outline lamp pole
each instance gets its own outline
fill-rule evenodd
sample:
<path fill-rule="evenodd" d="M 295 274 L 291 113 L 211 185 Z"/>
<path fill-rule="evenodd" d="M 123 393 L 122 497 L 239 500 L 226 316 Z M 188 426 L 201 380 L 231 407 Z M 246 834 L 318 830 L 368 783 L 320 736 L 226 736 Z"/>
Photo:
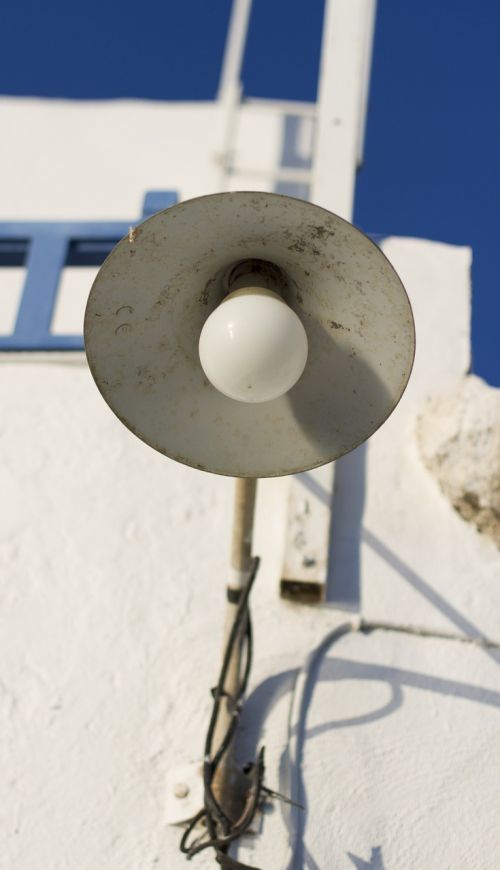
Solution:
<path fill-rule="evenodd" d="M 305 201 L 268 193 L 243 191 L 200 197 L 158 213 L 145 222 L 132 242 L 126 237 L 112 251 L 92 286 L 85 314 L 85 345 L 90 368 L 106 403 L 136 436 L 173 460 L 214 473 L 236 476 L 231 572 L 228 582 L 224 654 L 205 743 L 203 770 L 205 804 L 189 821 L 180 848 L 189 858 L 212 847 L 222 867 L 242 867 L 227 855 L 231 843 L 248 831 L 263 795 L 270 792 L 264 784 L 264 749 L 247 771 L 238 771 L 231 748 L 250 671 L 252 640 L 248 601 L 259 562 L 251 553 L 257 478 L 309 471 L 348 453 L 377 430 L 400 399 L 412 370 L 415 341 L 411 306 L 398 275 L 369 238 L 337 216 Z M 351 291 L 355 261 L 358 291 Z M 332 372 L 336 372 L 337 388 L 332 390 Z M 286 261 L 286 276 L 276 265 Z M 278 292 L 283 279 L 288 290 L 282 294 Z M 167 282 L 179 292 L 165 292 Z M 300 359 L 297 336 L 302 337 Z M 205 833 L 194 830 L 205 823 Z"/>
<path fill-rule="evenodd" d="M 241 593 L 248 581 L 252 565 L 252 543 L 257 480 L 253 478 L 235 478 L 235 484 L 233 524 L 231 554 L 231 574 L 227 589 L 227 596 L 223 648 L 225 651 L 235 620 Z M 240 815 L 243 808 L 245 785 L 241 771 L 237 768 L 231 745 L 221 760 L 214 777 L 213 786 L 214 794 L 228 817 L 234 822 Z M 229 729 L 235 710 L 235 700 L 238 696 L 241 683 L 241 670 L 245 625 L 242 624 L 237 641 L 234 645 L 224 685 L 224 691 L 214 736 L 214 746 L 218 748 Z"/>

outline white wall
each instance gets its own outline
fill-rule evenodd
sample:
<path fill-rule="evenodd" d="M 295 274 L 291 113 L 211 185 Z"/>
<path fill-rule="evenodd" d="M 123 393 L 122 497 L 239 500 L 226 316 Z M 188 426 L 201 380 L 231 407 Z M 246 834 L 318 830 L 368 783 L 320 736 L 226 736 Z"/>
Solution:
<path fill-rule="evenodd" d="M 178 831 L 165 827 L 167 775 L 179 766 L 199 761 L 219 656 L 232 494 L 232 482 L 178 465 L 147 448 L 120 425 L 98 395 L 82 356 L 28 360 L 5 355 L 0 359 L 0 572 L 0 720 L 3 774 L 0 785 L 0 855 L 8 870 L 119 870 L 151 867 L 182 868 L 186 860 L 177 852 Z M 256 656 L 251 690 L 266 694 L 271 708 L 262 730 L 268 750 L 268 784 L 280 786 L 280 761 L 287 748 L 291 674 L 331 629 L 346 620 L 346 611 L 332 606 L 343 588 L 343 606 L 358 607 L 368 619 L 472 635 L 474 628 L 498 641 L 498 551 L 455 514 L 418 458 L 413 425 L 426 397 L 450 389 L 467 371 L 469 359 L 469 250 L 420 240 L 389 239 L 383 247 L 407 284 L 416 315 L 418 354 L 412 384 L 391 420 L 374 436 L 364 456 L 352 458 L 336 478 L 330 604 L 318 609 L 284 603 L 277 597 L 284 531 L 286 481 L 263 481 L 255 544 L 264 562 L 255 592 Z M 211 105 L 89 104 L 3 99 L 0 103 L 4 140 L 0 176 L 3 218 L 135 218 L 145 189 L 177 188 L 183 198 L 218 189 L 222 135 L 217 107 Z M 370 860 L 363 824 L 370 802 L 348 828 L 331 824 L 325 803 L 307 821 L 308 846 L 319 868 L 329 867 L 332 843 L 340 844 L 339 866 L 352 866 L 347 851 Z M 399 839 L 413 836 L 405 826 L 414 803 L 425 799 L 430 784 L 418 776 L 423 709 L 403 727 L 417 732 L 408 743 L 407 777 L 389 795 L 401 805 Z M 247 123 L 241 157 L 269 173 L 281 152 L 282 120 L 258 108 L 253 148 Z M 266 815 L 263 833 L 242 851 L 266 868 L 279 867 L 287 851 L 288 831 L 280 811 Z M 338 753 L 358 752 L 355 743 L 337 743 L 334 729 L 318 755 L 305 755 L 309 803 L 318 785 L 337 775 Z M 311 717 L 320 725 L 338 702 L 358 710 L 360 681 L 348 685 L 340 701 L 329 694 L 311 699 Z M 421 653 L 416 645 L 402 651 L 385 645 L 381 661 L 416 669 Z M 467 771 L 452 766 L 440 802 L 467 790 Z M 474 728 L 466 724 L 459 734 L 470 750 L 469 765 L 496 765 L 494 757 L 474 757 Z M 249 752 L 262 703 L 254 703 L 244 736 Z M 402 866 L 398 850 L 391 859 L 391 833 L 383 842 L 386 867 Z M 466 679 L 491 688 L 492 677 L 477 666 Z M 460 715 L 450 708 L 435 713 L 460 729 Z M 395 717 L 385 717 L 383 733 L 398 740 Z M 439 677 L 445 680 L 453 654 L 440 654 Z M 378 764 L 363 771 L 377 795 Z M 458 849 L 468 836 L 464 827 L 454 830 Z M 426 825 L 422 822 L 417 835 L 426 842 Z M 65 317 L 80 317 L 71 304 Z M 360 562 L 355 542 L 363 540 Z M 353 788 L 347 777 L 338 788 Z M 495 866 L 470 862 L 462 867 Z M 210 858 L 197 866 L 214 866 Z"/>
<path fill-rule="evenodd" d="M 219 104 L 214 102 L 166 103 L 123 100 L 91 102 L 9 98 L 0 100 L 0 117 L 2 125 L 2 160 L 0 164 L 0 219 L 115 219 L 132 220 L 140 214 L 144 191 L 152 189 L 176 189 L 181 200 L 218 191 L 224 186 L 233 189 L 273 189 L 273 174 L 282 161 L 283 152 L 296 154 L 295 163 L 306 162 L 311 153 L 312 105 L 256 102 L 243 106 L 235 126 Z M 231 146 L 233 171 L 229 180 L 223 177 L 222 165 L 227 146 Z M 293 131 L 285 130 L 285 117 L 299 117 Z M 298 141 L 285 142 L 286 133 Z"/>

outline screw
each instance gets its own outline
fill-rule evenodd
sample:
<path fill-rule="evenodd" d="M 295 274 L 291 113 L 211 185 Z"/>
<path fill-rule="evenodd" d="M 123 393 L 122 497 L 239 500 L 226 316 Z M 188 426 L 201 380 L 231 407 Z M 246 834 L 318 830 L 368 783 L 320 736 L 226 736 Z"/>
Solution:
<path fill-rule="evenodd" d="M 177 798 L 182 799 L 187 797 L 189 793 L 189 788 L 186 784 L 182 783 L 177 783 L 174 787 L 174 793 Z"/>

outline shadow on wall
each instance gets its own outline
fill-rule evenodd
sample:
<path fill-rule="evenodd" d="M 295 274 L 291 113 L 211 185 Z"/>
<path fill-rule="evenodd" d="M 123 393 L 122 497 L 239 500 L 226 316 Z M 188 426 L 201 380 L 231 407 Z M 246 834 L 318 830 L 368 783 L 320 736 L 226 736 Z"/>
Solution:
<path fill-rule="evenodd" d="M 366 486 L 366 462 L 367 444 L 363 443 L 357 448 L 335 462 L 335 474 L 333 495 L 331 500 L 328 492 L 306 471 L 299 475 L 301 481 L 314 497 L 331 509 L 328 562 L 326 589 L 326 601 L 340 609 L 356 612 L 360 610 L 361 600 L 360 554 L 362 535 L 362 522 L 365 502 Z"/>
<path fill-rule="evenodd" d="M 384 870 L 384 866 L 382 856 L 382 848 L 379 846 L 372 848 L 370 859 L 368 862 L 356 856 L 349 852 L 347 854 L 354 866 L 359 870 L 368 870 L 368 868 L 372 868 L 372 870 Z"/>
<path fill-rule="evenodd" d="M 489 643 L 482 632 L 466 617 L 452 605 L 425 580 L 421 577 L 406 563 L 401 559 L 375 535 L 367 529 L 362 529 L 361 539 L 396 571 L 406 581 L 433 606 L 449 619 L 464 636 L 473 640 Z M 500 650 L 484 648 L 484 652 L 496 663 L 500 663 Z"/>
<path fill-rule="evenodd" d="M 365 498 L 367 444 L 365 443 L 335 463 L 335 482 L 332 502 L 328 493 L 306 472 L 301 475 L 302 481 L 312 494 L 331 507 L 331 518 L 327 588 L 327 601 L 341 608 L 356 611 L 361 609 L 360 551 L 362 543 L 366 544 L 380 557 L 404 580 L 452 623 L 463 636 L 476 641 L 489 642 L 480 629 L 432 587 L 430 583 L 418 574 L 388 546 L 373 533 L 362 525 Z M 484 653 L 497 663 L 500 663 L 500 650 L 484 648 Z"/>
<path fill-rule="evenodd" d="M 302 774 L 304 742 L 325 733 L 343 728 L 361 727 L 389 716 L 403 706 L 406 689 L 410 688 L 458 698 L 500 709 L 500 692 L 463 682 L 441 678 L 419 672 L 327 655 L 330 648 L 346 634 L 358 630 L 346 625 L 332 632 L 312 653 L 303 671 L 305 675 L 296 722 L 292 722 L 289 734 L 290 742 L 280 761 L 279 790 L 303 806 L 303 810 L 281 806 L 289 832 L 290 861 L 285 870 L 314 870 L 318 866 L 304 844 L 304 836 L 308 815 L 308 802 Z M 368 713 L 350 718 L 335 719 L 307 729 L 307 716 L 317 682 L 353 681 L 351 680 L 385 682 L 392 695 L 386 704 Z M 292 692 L 298 676 L 298 670 L 288 670 L 273 676 L 258 686 L 250 696 L 243 710 L 241 731 L 238 738 L 237 755 L 242 762 L 256 757 L 259 738 L 269 712 L 282 696 Z M 355 867 L 383 870 L 382 846 L 373 847 L 369 862 L 351 853 L 347 853 Z M 369 634 L 373 629 L 360 629 L 365 634 Z M 449 643 L 458 642 L 450 639 Z"/>
<path fill-rule="evenodd" d="M 404 701 L 404 689 L 408 687 L 463 698 L 472 702 L 500 707 L 500 693 L 465 683 L 435 677 L 417 672 L 337 658 L 326 658 L 329 648 L 344 634 L 354 629 L 349 624 L 330 634 L 311 655 L 303 672 L 306 676 L 296 725 L 289 735 L 296 748 L 292 758 L 289 747 L 283 754 L 280 765 L 280 790 L 305 807 L 304 811 L 283 810 L 289 829 L 289 842 L 293 856 L 286 870 L 317 870 L 317 865 L 302 840 L 307 818 L 307 801 L 301 771 L 304 741 L 321 733 L 347 727 L 359 727 L 388 716 L 400 708 Z M 366 443 L 337 462 L 332 515 L 331 539 L 330 566 L 328 582 L 328 598 L 338 605 L 341 600 L 348 609 L 360 609 L 360 551 L 362 542 L 375 551 L 404 580 L 447 618 L 466 638 L 488 642 L 477 627 L 441 595 L 383 542 L 362 525 L 365 495 Z M 385 681 L 392 695 L 385 705 L 362 716 L 340 720 L 332 720 L 307 731 L 306 725 L 307 713 L 317 679 L 324 680 L 368 680 Z M 258 739 L 269 712 L 284 694 L 291 693 L 299 672 L 290 670 L 273 676 L 257 687 L 247 701 L 242 718 L 242 737 L 237 750 L 240 758 L 245 761 L 256 756 Z M 383 869 L 381 846 L 373 847 L 369 863 L 355 854 L 347 853 L 354 866 Z M 300 478 L 314 496 L 330 507 L 330 495 L 307 473 L 303 473 Z M 483 653 L 498 663 L 500 659 L 500 650 L 485 645 Z M 378 626 L 365 626 L 362 630 L 366 633 Z"/>
<path fill-rule="evenodd" d="M 361 609 L 361 567 L 360 560 L 362 523 L 366 492 L 366 466 L 367 444 L 365 443 L 336 462 L 330 525 L 326 599 L 341 608 L 356 611 Z"/>
<path fill-rule="evenodd" d="M 308 802 L 302 775 L 302 759 L 305 740 L 335 729 L 358 727 L 388 716 L 401 707 L 404 701 L 404 689 L 409 687 L 465 699 L 472 702 L 500 708 L 500 693 L 466 683 L 438 678 L 418 672 L 336 658 L 325 658 L 325 644 L 322 644 L 308 676 L 302 699 L 300 717 L 296 727 L 297 751 L 289 777 L 290 781 L 295 784 L 293 799 L 305 807 L 304 811 L 295 813 L 295 818 L 288 818 L 290 842 L 293 848 L 293 862 L 286 870 L 301 870 L 305 867 L 315 867 L 308 861 L 303 840 L 308 814 Z M 365 715 L 341 720 L 332 720 L 307 730 L 307 714 L 317 680 L 322 681 L 351 680 L 362 680 L 385 681 L 391 692 L 391 699 L 387 704 Z M 358 865 L 364 867 L 383 867 L 381 852 L 377 863 Z M 339 632 L 329 637 L 332 644 L 339 639 Z M 284 752 L 283 766 L 290 762 Z"/>

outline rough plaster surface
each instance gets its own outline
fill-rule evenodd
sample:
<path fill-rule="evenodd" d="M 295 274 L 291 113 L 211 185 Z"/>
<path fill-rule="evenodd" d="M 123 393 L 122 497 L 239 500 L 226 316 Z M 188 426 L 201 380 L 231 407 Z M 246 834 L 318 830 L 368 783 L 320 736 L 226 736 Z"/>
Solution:
<path fill-rule="evenodd" d="M 500 640 L 500 554 L 496 546 L 469 523 L 464 523 L 423 465 L 417 442 L 417 421 L 429 400 L 458 389 L 470 367 L 470 250 L 423 240 L 389 238 L 383 244 L 383 249 L 399 273 L 410 295 L 416 323 L 417 349 L 413 373 L 407 390 L 395 412 L 364 448 L 348 459 L 351 488 L 336 507 L 341 514 L 343 502 L 347 510 L 355 492 L 359 503 L 351 523 L 349 540 L 343 542 L 344 571 L 352 574 L 352 583 L 359 575 L 362 613 L 367 619 L 417 625 L 435 630 Z M 356 548 L 360 537 L 362 542 L 360 559 L 356 562 Z M 333 532 L 336 522 L 334 502 Z"/>
<path fill-rule="evenodd" d="M 496 870 L 500 856 L 498 837 L 500 761 L 497 750 L 500 709 L 499 662 L 490 652 L 451 640 L 428 639 L 378 630 L 371 634 L 350 633 L 331 645 L 321 662 L 306 717 L 303 768 L 304 830 L 297 849 L 298 866 L 312 868 L 391 870 L 397 868 Z"/>
<path fill-rule="evenodd" d="M 137 440 L 125 436 L 100 399 L 85 367 L 44 364 L 5 364 L 1 370 L 2 408 L 10 407 L 1 424 L 1 488 L 3 499 L 0 552 L 2 584 L 1 618 L 2 720 L 1 847 L 3 867 L 24 869 L 152 867 L 164 837 L 162 788 L 165 763 L 198 748 L 210 705 L 206 689 L 216 669 L 222 616 L 214 579 L 224 575 L 230 482 L 197 475 L 184 467 L 160 461 Z"/>
<path fill-rule="evenodd" d="M 164 826 L 166 770 L 200 760 L 210 705 L 210 689 L 218 672 L 232 495 L 232 480 L 200 473 L 163 458 L 129 435 L 103 403 L 82 360 L 74 365 L 3 362 L 0 368 L 0 403 L 4 410 L 0 427 L 2 518 L 0 530 L 0 628 L 1 758 L 3 774 L 0 784 L 0 855 L 8 870 L 137 870 L 149 867 L 184 868 L 186 859 L 177 851 L 179 831 Z M 283 605 L 277 595 L 284 507 L 279 481 L 265 492 L 270 515 L 258 524 L 256 548 L 265 559 L 254 598 L 256 657 L 252 686 L 303 663 L 313 640 L 338 623 L 339 615 Z M 282 731 L 278 727 L 275 737 L 267 731 L 269 782 L 278 786 L 278 772 L 273 765 L 273 747 Z M 214 866 L 210 858 L 198 860 L 198 866 Z"/>
<path fill-rule="evenodd" d="M 500 390 L 489 386 L 477 376 L 467 376 L 453 393 L 430 400 L 418 421 L 418 436 L 420 451 L 427 467 L 435 477 L 443 492 L 463 519 L 475 525 L 479 531 L 490 537 L 500 548 Z"/>
<path fill-rule="evenodd" d="M 105 407 L 80 356 L 25 361 L 0 358 L 0 579 L 0 866 L 6 870 L 180 870 L 188 865 L 178 851 L 179 831 L 165 826 L 166 772 L 200 760 L 210 704 L 209 690 L 218 671 L 232 498 L 232 481 L 202 474 L 164 459 L 133 438 Z M 346 616 L 333 602 L 364 612 L 364 617 L 471 636 L 498 636 L 500 561 L 495 546 L 459 517 L 422 464 L 415 437 L 416 421 L 429 399 L 455 390 L 469 368 L 469 250 L 412 239 L 388 239 L 383 247 L 408 287 L 417 320 L 417 355 L 412 382 L 394 415 L 363 450 L 356 451 L 336 468 L 328 606 L 315 609 L 279 601 L 278 588 L 285 536 L 287 480 L 260 483 L 255 549 L 263 558 L 254 598 L 256 657 L 238 745 L 240 758 L 251 759 L 259 742 L 266 743 L 268 785 L 294 791 L 284 765 L 290 741 L 289 718 L 296 675 L 310 653 Z M 349 867 L 487 868 L 500 866 L 494 834 L 492 776 L 499 776 L 489 748 L 494 742 L 492 694 L 499 674 L 490 657 L 471 645 L 383 634 L 348 636 L 332 647 L 310 701 L 301 767 L 307 802 L 304 839 L 310 870 Z M 227 131 L 217 106 L 115 102 L 95 104 L 1 98 L 4 159 L 0 167 L 3 219 L 135 218 L 146 189 L 176 188 L 182 198 L 217 191 Z M 283 118 L 275 111 L 244 107 L 231 187 L 270 189 L 273 165 L 307 166 L 310 144 L 284 138 Z M 279 870 L 288 859 L 291 836 L 286 815 L 276 806 L 265 814 L 261 836 L 241 846 L 240 856 L 258 856 L 263 870 Z M 57 329 L 77 328 L 83 306 L 69 297 L 56 312 Z M 21 167 L 25 197 L 12 167 Z M 208 855 L 192 866 L 214 867 Z M 323 496 L 304 475 L 313 497 Z M 337 657 L 353 662 L 338 671 Z M 303 866 L 299 847 L 295 870 Z"/>

